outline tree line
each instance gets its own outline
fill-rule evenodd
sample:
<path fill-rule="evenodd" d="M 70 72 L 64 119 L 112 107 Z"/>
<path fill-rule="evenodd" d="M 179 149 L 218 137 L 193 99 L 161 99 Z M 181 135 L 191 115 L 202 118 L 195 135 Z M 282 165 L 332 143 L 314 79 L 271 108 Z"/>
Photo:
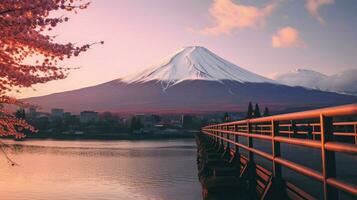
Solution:
<path fill-rule="evenodd" d="M 260 108 L 258 103 L 256 103 L 254 109 L 253 108 L 253 104 L 250 102 L 249 102 L 246 114 L 246 117 L 243 119 L 250 119 L 262 117 L 266 117 L 271 115 L 270 112 L 269 108 L 266 106 L 264 109 L 263 114 L 261 113 Z M 231 121 L 231 119 L 228 113 L 226 112 L 225 111 L 223 118 L 223 122 L 227 122 Z"/>

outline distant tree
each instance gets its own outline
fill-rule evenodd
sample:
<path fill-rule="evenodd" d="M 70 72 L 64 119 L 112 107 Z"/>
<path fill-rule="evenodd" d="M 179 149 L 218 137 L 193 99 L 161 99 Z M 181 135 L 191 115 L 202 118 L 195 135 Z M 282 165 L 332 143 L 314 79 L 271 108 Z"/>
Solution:
<path fill-rule="evenodd" d="M 152 115 L 152 118 L 155 123 L 157 123 L 161 121 L 162 120 L 160 116 L 158 115 Z"/>
<path fill-rule="evenodd" d="M 229 122 L 230 120 L 230 119 L 229 115 L 226 111 L 223 118 L 223 122 Z"/>
<path fill-rule="evenodd" d="M 64 125 L 63 120 L 62 118 L 53 118 L 51 121 L 51 125 L 50 123 L 52 130 L 53 128 L 54 133 L 59 133 L 65 130 L 66 130 L 66 126 Z"/>
<path fill-rule="evenodd" d="M 134 115 L 131 119 L 130 124 L 130 130 L 132 131 L 136 130 L 136 125 L 137 121 L 136 123 L 136 118 Z"/>
<path fill-rule="evenodd" d="M 269 116 L 270 116 L 270 112 L 268 108 L 269 107 L 265 107 L 263 115 L 264 117 Z"/>
<path fill-rule="evenodd" d="M 249 119 L 253 118 L 253 109 L 252 104 L 253 103 L 249 102 L 247 114 L 246 118 Z"/>
<path fill-rule="evenodd" d="M 140 129 L 144 127 L 141 121 L 140 117 L 138 117 L 136 121 L 136 129 Z"/>
<path fill-rule="evenodd" d="M 187 129 L 191 129 L 193 126 L 193 117 L 189 115 L 184 115 L 183 118 L 182 124 L 183 128 Z"/>
<path fill-rule="evenodd" d="M 69 115 L 64 115 L 63 120 L 63 124 L 66 128 L 67 130 L 68 128 L 73 129 L 74 127 L 78 127 L 80 126 L 80 122 L 79 117 L 76 117 L 78 116 L 67 114 Z"/>
<path fill-rule="evenodd" d="M 254 118 L 258 118 L 262 116 L 261 115 L 258 103 L 255 105 L 255 107 L 253 115 Z"/>
<path fill-rule="evenodd" d="M 130 130 L 132 131 L 141 129 L 142 127 L 143 129 L 143 125 L 141 121 L 140 117 L 137 117 L 133 116 L 131 120 L 130 126 Z"/>
<path fill-rule="evenodd" d="M 123 127 L 121 120 L 120 120 L 118 115 L 108 112 L 103 112 L 105 113 L 101 114 L 100 119 L 97 124 L 97 129 L 101 131 L 105 131 L 109 133 L 114 133 L 114 132 L 118 133 L 118 132 L 122 131 Z"/>
<path fill-rule="evenodd" d="M 49 118 L 45 116 L 37 118 L 36 118 L 33 124 L 38 130 L 42 131 L 48 129 L 50 124 L 49 122 Z"/>
<path fill-rule="evenodd" d="M 21 108 L 17 110 L 15 114 L 15 117 L 18 119 L 25 119 L 26 117 L 25 110 L 22 108 Z"/>

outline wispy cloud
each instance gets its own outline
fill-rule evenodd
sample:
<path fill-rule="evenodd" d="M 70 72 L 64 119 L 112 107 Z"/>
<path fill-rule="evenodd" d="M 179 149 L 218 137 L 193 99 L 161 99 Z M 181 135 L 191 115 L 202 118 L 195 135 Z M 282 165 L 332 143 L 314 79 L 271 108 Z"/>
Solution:
<path fill-rule="evenodd" d="M 276 6 L 275 1 L 261 8 L 256 7 L 252 6 L 235 3 L 231 0 L 214 0 L 214 1 L 209 10 L 209 12 L 212 17 L 214 21 L 214 25 L 205 28 L 196 32 L 207 35 L 211 35 L 230 34 L 234 29 L 238 29 L 251 28 L 258 27 L 264 25 L 267 17 L 271 15 Z"/>
<path fill-rule="evenodd" d="M 307 0 L 305 6 L 311 15 L 318 20 L 321 24 L 325 24 L 325 20 L 320 16 L 318 11 L 321 6 L 327 5 L 335 3 L 335 0 Z"/>
<path fill-rule="evenodd" d="M 275 48 L 290 48 L 301 47 L 305 47 L 306 45 L 302 38 L 300 36 L 299 31 L 294 28 L 287 26 L 289 27 L 285 27 L 278 30 L 276 34 L 272 36 L 272 46 Z"/>

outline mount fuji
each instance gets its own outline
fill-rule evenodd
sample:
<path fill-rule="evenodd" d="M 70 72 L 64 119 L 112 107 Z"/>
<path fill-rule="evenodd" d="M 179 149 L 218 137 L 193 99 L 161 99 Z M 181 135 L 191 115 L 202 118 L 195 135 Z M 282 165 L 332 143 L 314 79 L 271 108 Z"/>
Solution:
<path fill-rule="evenodd" d="M 304 107 L 317 107 L 344 104 L 357 102 L 357 97 L 299 87 L 287 86 L 244 69 L 220 57 L 203 47 L 194 46 L 184 48 L 167 57 L 163 62 L 148 68 L 138 73 L 98 85 L 81 89 L 38 97 L 29 98 L 24 101 L 40 106 L 46 110 L 53 108 L 62 108 L 68 111 L 77 112 L 84 110 L 90 110 L 135 113 L 133 112 L 172 113 L 214 112 L 225 111 L 235 111 L 245 109 L 248 101 L 257 102 L 263 105 L 269 106 L 274 109 L 280 109 Z"/>
<path fill-rule="evenodd" d="M 191 80 L 200 80 L 221 82 L 225 80 L 229 80 L 242 83 L 249 82 L 255 82 L 260 83 L 265 82 L 270 83 L 274 83 L 274 81 L 250 72 L 231 63 L 214 54 L 204 47 L 193 46 L 193 47 L 184 48 L 169 56 L 161 63 L 136 74 L 123 78 L 122 81 L 129 83 L 141 83 L 151 81 L 155 81 L 160 82 L 164 89 L 168 88 L 184 81 Z"/>

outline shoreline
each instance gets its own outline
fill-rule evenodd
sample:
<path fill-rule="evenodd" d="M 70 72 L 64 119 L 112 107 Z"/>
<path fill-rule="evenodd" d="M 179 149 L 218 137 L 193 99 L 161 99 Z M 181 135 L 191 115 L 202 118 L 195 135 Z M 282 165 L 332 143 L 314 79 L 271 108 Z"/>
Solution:
<path fill-rule="evenodd" d="M 28 135 L 22 140 L 18 140 L 16 141 L 37 140 L 62 140 L 69 141 L 74 140 L 72 141 L 79 140 L 100 140 L 105 141 L 128 140 L 156 140 L 179 139 L 189 139 L 194 138 L 194 133 L 199 132 L 197 131 L 193 131 L 187 132 L 187 131 L 183 133 L 171 134 L 61 134 L 45 135 L 36 133 L 34 134 Z M 12 139 L 14 138 L 4 137 L 4 139 Z"/>

